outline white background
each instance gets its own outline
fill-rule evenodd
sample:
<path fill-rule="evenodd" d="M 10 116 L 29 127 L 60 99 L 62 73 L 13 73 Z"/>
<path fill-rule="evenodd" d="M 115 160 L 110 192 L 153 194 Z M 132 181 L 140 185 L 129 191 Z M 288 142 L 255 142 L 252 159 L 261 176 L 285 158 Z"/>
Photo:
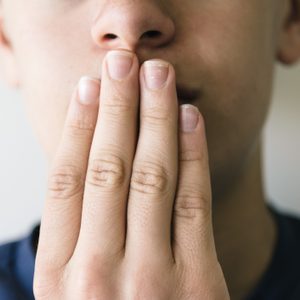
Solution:
<path fill-rule="evenodd" d="M 0 84 L 0 220 L 0 243 L 6 241 L 17 238 L 28 233 L 32 226 L 39 221 L 44 203 L 47 175 L 47 167 L 44 155 L 34 136 L 24 113 L 23 102 L 18 92 L 11 91 Z M 278 66 L 278 71 L 276 76 L 274 92 L 274 100 L 265 129 L 265 146 L 264 150 L 265 156 L 265 183 L 268 198 L 279 208 L 300 215 L 300 116 L 300 66 L 292 68 L 285 68 Z"/>

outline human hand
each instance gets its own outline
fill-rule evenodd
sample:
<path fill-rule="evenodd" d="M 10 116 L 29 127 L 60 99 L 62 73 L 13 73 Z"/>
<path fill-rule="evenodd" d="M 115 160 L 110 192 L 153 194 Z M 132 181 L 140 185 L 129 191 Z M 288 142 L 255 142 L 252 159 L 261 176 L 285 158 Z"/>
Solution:
<path fill-rule="evenodd" d="M 50 169 L 46 202 L 41 224 L 34 279 L 34 293 L 37 300 L 52 299 L 113 299 L 129 300 L 138 299 L 148 300 L 157 299 L 229 299 L 226 283 L 217 258 L 213 235 L 211 213 L 211 189 L 207 147 L 203 117 L 195 107 L 187 104 L 179 109 L 176 91 L 175 71 L 171 64 L 161 60 L 147 61 L 140 69 L 137 57 L 128 51 L 122 51 L 118 59 L 114 50 L 105 57 L 102 68 L 101 89 L 99 80 L 84 78 L 72 96 L 61 141 Z M 116 68 L 108 67 L 108 60 L 115 63 Z M 86 104 L 79 103 L 81 98 Z M 150 76 L 145 79 L 144 73 Z"/>

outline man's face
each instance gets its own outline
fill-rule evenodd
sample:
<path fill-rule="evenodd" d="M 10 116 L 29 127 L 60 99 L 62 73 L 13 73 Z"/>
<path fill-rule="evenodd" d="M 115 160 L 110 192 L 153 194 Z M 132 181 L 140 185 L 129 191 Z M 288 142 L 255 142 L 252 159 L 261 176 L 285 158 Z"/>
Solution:
<path fill-rule="evenodd" d="M 3 5 L 6 31 L 17 61 L 20 82 L 30 120 L 49 158 L 53 157 L 61 135 L 68 106 L 73 89 L 80 77 L 84 75 L 99 77 L 102 61 L 108 50 L 119 48 L 125 48 L 136 52 L 141 62 L 153 58 L 160 58 L 168 61 L 175 67 L 178 84 L 198 91 L 198 97 L 193 102 L 200 110 L 205 118 L 213 183 L 219 179 L 230 178 L 243 164 L 255 146 L 268 109 L 269 103 L 274 61 L 276 57 L 279 30 L 277 13 L 281 11 L 282 1 L 266 0 L 159 0 L 36 0 L 4 0 Z M 146 33 L 152 30 L 160 32 L 161 36 Z M 113 34 L 117 37 L 113 40 L 109 34 Z"/>

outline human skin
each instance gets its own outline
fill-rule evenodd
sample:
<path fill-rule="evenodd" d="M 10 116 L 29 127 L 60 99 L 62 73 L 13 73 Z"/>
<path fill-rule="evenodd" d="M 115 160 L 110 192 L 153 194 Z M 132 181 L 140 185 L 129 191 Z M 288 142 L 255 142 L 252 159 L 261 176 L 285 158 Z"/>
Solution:
<path fill-rule="evenodd" d="M 73 3 L 69 1 L 45 2 L 32 0 L 26 1 L 11 0 L 3 2 L 2 14 L 4 22 L 1 53 L 4 76 L 9 85 L 20 87 L 23 94 L 29 119 L 51 163 L 59 145 L 72 92 L 81 75 L 98 77 L 105 54 L 110 50 L 120 48 L 130 50 L 137 54 L 140 63 L 152 58 L 158 58 L 168 61 L 174 66 L 177 82 L 199 90 L 199 97 L 194 103 L 204 116 L 208 148 L 215 221 L 214 231 L 219 258 L 232 294 L 242 295 L 251 288 L 262 272 L 270 257 L 275 237 L 273 225 L 262 204 L 265 198 L 261 185 L 260 162 L 260 133 L 269 108 L 274 64 L 277 58 L 286 63 L 294 63 L 299 57 L 299 23 L 297 18 L 289 18 L 296 13 L 291 1 L 254 0 L 250 1 L 186 1 L 184 7 L 181 1 L 85 1 Z M 234 234 L 232 218 L 243 228 L 243 219 L 261 220 L 263 236 L 258 231 L 248 232 L 253 241 L 266 240 L 266 245 L 260 259 L 260 268 L 251 271 L 252 277 L 237 284 L 234 273 L 243 279 L 242 269 L 246 274 L 248 269 L 245 260 L 251 251 L 251 243 L 246 250 L 237 245 L 248 244 L 242 230 L 238 234 Z M 240 259 L 238 265 L 239 273 L 234 270 L 226 254 L 235 252 Z M 148 36 L 140 38 L 148 30 L 156 30 L 162 33 L 160 38 Z M 102 39 L 108 32 L 117 35 L 116 40 Z M 231 236 L 238 236 L 234 241 Z"/>

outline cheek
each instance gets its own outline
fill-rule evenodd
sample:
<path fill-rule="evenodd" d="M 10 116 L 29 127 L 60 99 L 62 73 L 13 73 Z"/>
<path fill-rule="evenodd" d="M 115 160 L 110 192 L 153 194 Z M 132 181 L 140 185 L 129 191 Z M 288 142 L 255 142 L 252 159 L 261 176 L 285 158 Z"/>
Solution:
<path fill-rule="evenodd" d="M 26 19 L 19 20 L 18 28 L 22 28 L 15 42 L 16 55 L 20 71 L 23 97 L 26 102 L 26 112 L 34 130 L 39 140 L 50 156 L 54 153 L 59 142 L 68 106 L 72 92 L 80 77 L 84 75 L 98 76 L 100 68 L 101 56 L 92 51 L 93 45 L 87 22 L 73 13 L 63 18 L 59 18 L 54 23 L 52 18 L 40 20 L 28 15 Z M 78 23 L 79 18 L 83 24 Z"/>
<path fill-rule="evenodd" d="M 275 56 L 272 28 L 268 15 L 264 11 L 254 13 L 255 4 L 251 3 L 247 9 L 235 9 L 229 5 L 218 12 L 208 10 L 199 17 L 194 19 L 194 39 L 188 48 L 195 49 L 194 54 L 189 63 L 193 66 L 193 61 L 198 61 L 201 72 L 203 98 L 199 101 L 198 105 L 205 117 L 211 166 L 213 177 L 224 181 L 224 177 L 236 172 L 250 153 L 260 134 L 269 106 Z"/>

